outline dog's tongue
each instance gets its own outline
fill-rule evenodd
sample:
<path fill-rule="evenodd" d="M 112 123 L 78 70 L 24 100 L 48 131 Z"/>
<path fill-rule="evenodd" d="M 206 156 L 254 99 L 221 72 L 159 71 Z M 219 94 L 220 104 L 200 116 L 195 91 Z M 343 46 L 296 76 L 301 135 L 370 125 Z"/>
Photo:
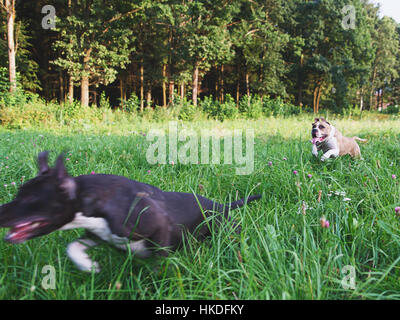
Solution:
<path fill-rule="evenodd" d="M 320 138 L 313 138 L 311 141 L 312 144 L 316 144 L 319 139 Z"/>
<path fill-rule="evenodd" d="M 324 137 L 320 137 L 318 138 L 314 138 L 311 140 L 309 141 L 313 144 L 317 144 L 315 143 L 324 141 Z"/>

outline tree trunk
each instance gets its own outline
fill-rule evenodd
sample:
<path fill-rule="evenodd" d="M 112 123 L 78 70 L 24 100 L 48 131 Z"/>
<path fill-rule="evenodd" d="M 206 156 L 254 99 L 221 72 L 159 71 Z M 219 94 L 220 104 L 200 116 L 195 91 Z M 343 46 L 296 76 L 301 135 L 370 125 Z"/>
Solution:
<path fill-rule="evenodd" d="M 162 83 L 162 87 L 163 103 L 163 107 L 166 108 L 167 106 L 167 102 L 166 85 L 166 74 L 167 66 L 168 65 L 164 64 L 162 70 L 162 74 L 163 78 Z"/>
<path fill-rule="evenodd" d="M 144 70 L 143 63 L 141 63 L 140 68 L 140 111 L 142 112 L 144 109 Z"/>
<path fill-rule="evenodd" d="M 318 114 L 319 111 L 319 107 L 320 99 L 322 91 L 322 86 L 319 86 L 318 90 L 317 101 L 316 108 Z"/>
<path fill-rule="evenodd" d="M 60 103 L 63 102 L 65 103 L 66 99 L 66 97 L 64 91 L 64 78 L 63 73 L 61 70 L 59 73 L 59 77 L 60 93 Z"/>
<path fill-rule="evenodd" d="M 221 66 L 220 77 L 220 99 L 221 103 L 224 103 L 224 65 Z"/>
<path fill-rule="evenodd" d="M 195 63 L 192 82 L 192 98 L 193 104 L 196 108 L 197 105 L 198 95 L 198 86 L 199 70 L 198 63 Z"/>
<path fill-rule="evenodd" d="M 74 95 L 74 84 L 72 76 L 70 74 L 69 78 L 68 99 L 69 103 L 73 103 Z"/>
<path fill-rule="evenodd" d="M 9 71 L 9 77 L 10 85 L 9 92 L 15 92 L 17 83 L 16 82 L 16 67 L 15 56 L 16 54 L 14 38 L 14 32 L 15 10 L 15 0 L 5 0 L 5 4 L 7 12 L 7 33 L 8 49 Z"/>
<path fill-rule="evenodd" d="M 174 80 L 172 79 L 170 79 L 169 84 L 169 103 L 172 104 L 174 100 Z"/>
<path fill-rule="evenodd" d="M 146 107 L 149 108 L 151 107 L 152 101 L 152 97 L 151 90 L 152 92 L 151 85 L 149 82 L 147 86 L 146 101 Z"/>
<path fill-rule="evenodd" d="M 317 105 L 316 100 L 317 102 L 318 86 L 319 85 L 316 85 L 313 92 L 313 110 L 314 114 L 317 114 L 318 112 L 316 105 Z"/>
<path fill-rule="evenodd" d="M 369 105 L 370 111 L 373 107 L 373 97 L 375 92 L 375 88 L 374 84 L 377 74 L 377 66 L 375 66 L 373 72 L 371 83 L 371 86 L 370 97 Z"/>
<path fill-rule="evenodd" d="M 81 83 L 81 105 L 85 107 L 87 107 L 89 104 L 89 78 L 86 76 L 82 76 Z"/>
<path fill-rule="evenodd" d="M 88 62 L 89 62 L 92 49 L 89 49 L 86 53 L 83 60 L 84 74 L 82 77 L 81 84 L 81 105 L 85 107 L 89 106 L 89 80 L 90 82 L 89 75 L 89 69 Z"/>
<path fill-rule="evenodd" d="M 123 81 L 121 77 L 120 80 L 120 97 L 122 110 L 124 107 L 124 92 Z"/>
<path fill-rule="evenodd" d="M 182 101 L 184 98 L 185 94 L 184 90 L 185 92 L 185 83 L 183 82 L 181 82 L 180 89 L 180 94 Z"/>
<path fill-rule="evenodd" d="M 236 103 L 237 107 L 239 107 L 240 95 L 240 82 L 238 78 L 236 88 Z"/>
<path fill-rule="evenodd" d="M 248 71 L 246 71 L 245 78 L 246 83 L 246 87 L 248 99 L 248 106 L 250 107 L 251 98 L 250 93 L 249 79 L 249 75 Z"/>
<path fill-rule="evenodd" d="M 303 73 L 304 57 L 302 53 L 300 60 L 300 69 L 298 73 L 298 80 L 297 78 L 298 84 L 297 103 L 300 107 L 301 106 L 304 104 L 302 103 L 303 97 Z"/>

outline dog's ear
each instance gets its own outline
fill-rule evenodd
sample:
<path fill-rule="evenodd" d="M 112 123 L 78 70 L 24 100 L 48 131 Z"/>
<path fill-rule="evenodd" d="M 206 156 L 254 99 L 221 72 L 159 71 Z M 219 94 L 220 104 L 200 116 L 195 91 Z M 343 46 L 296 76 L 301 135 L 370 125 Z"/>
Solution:
<path fill-rule="evenodd" d="M 56 162 L 54 169 L 54 172 L 57 178 L 59 179 L 63 179 L 68 177 L 68 174 L 66 168 L 64 164 L 64 155 L 62 154 L 60 154 L 57 159 Z"/>
<path fill-rule="evenodd" d="M 57 178 L 61 181 L 60 186 L 61 189 L 68 195 L 70 199 L 75 199 L 76 197 L 76 183 L 73 178 L 68 175 L 67 170 L 64 163 L 64 155 L 60 154 L 56 161 L 56 166 L 55 164 L 54 172 Z"/>
<path fill-rule="evenodd" d="M 321 121 L 326 123 L 330 125 L 330 124 L 325 118 L 321 118 Z"/>
<path fill-rule="evenodd" d="M 49 172 L 48 159 L 48 151 L 44 151 L 38 154 L 38 164 L 39 170 L 38 175 L 43 175 Z"/>
<path fill-rule="evenodd" d="M 319 122 L 321 120 L 319 118 L 315 118 L 314 121 L 314 123 Z"/>

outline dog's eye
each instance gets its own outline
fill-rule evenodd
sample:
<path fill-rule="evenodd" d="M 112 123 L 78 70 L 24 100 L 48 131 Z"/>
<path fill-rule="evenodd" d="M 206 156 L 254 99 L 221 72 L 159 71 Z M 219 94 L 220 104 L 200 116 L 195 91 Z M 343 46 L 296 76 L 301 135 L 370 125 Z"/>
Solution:
<path fill-rule="evenodd" d="M 324 129 L 325 127 L 321 125 L 320 124 L 319 129 Z"/>

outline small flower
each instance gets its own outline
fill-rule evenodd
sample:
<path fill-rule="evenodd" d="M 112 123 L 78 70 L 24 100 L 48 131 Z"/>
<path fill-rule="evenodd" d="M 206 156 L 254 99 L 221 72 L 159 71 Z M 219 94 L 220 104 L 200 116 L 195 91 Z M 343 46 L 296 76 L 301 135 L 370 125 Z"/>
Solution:
<path fill-rule="evenodd" d="M 400 216 L 400 207 L 396 207 L 395 210 L 396 215 L 399 216 Z"/>
<path fill-rule="evenodd" d="M 7 169 L 10 167 L 8 166 L 4 167 Z"/>
<path fill-rule="evenodd" d="M 4 187 L 7 188 L 9 186 L 6 184 L 4 184 Z"/>
<path fill-rule="evenodd" d="M 8 160 L 10 158 L 7 156 L 4 158 Z"/>
<path fill-rule="evenodd" d="M 282 159 L 285 161 L 287 161 L 287 158 L 285 157 Z"/>
<path fill-rule="evenodd" d="M 298 171 L 294 170 L 293 173 L 295 175 L 299 174 L 298 173 Z"/>
<path fill-rule="evenodd" d="M 120 290 L 122 286 L 123 285 L 119 282 L 116 282 L 115 286 L 116 290 Z"/>
<path fill-rule="evenodd" d="M 329 228 L 330 224 L 328 220 L 327 221 L 325 217 L 321 217 L 323 218 L 320 218 L 320 223 L 322 228 Z"/>
<path fill-rule="evenodd" d="M 15 186 L 16 184 L 16 182 L 11 182 L 11 185 Z"/>
<path fill-rule="evenodd" d="M 268 163 L 268 167 L 269 165 L 271 167 L 273 164 L 270 160 Z"/>
<path fill-rule="evenodd" d="M 33 284 L 30 289 L 31 292 L 33 292 L 37 289 L 36 288 Z"/>
<path fill-rule="evenodd" d="M 148 170 L 147 173 L 150 174 L 151 172 L 151 170 Z"/>
<path fill-rule="evenodd" d="M 172 166 L 175 164 L 174 161 L 171 160 L 170 163 Z"/>
<path fill-rule="evenodd" d="M 70 161 L 70 158 L 66 158 L 66 161 Z"/>
<path fill-rule="evenodd" d="M 308 174 L 307 176 L 310 180 L 312 178 L 312 174 Z"/>
<path fill-rule="evenodd" d="M 91 171 L 91 175 L 95 175 L 95 171 Z"/>
<path fill-rule="evenodd" d="M 396 179 L 397 178 L 396 175 L 393 174 L 392 177 L 392 179 Z"/>

